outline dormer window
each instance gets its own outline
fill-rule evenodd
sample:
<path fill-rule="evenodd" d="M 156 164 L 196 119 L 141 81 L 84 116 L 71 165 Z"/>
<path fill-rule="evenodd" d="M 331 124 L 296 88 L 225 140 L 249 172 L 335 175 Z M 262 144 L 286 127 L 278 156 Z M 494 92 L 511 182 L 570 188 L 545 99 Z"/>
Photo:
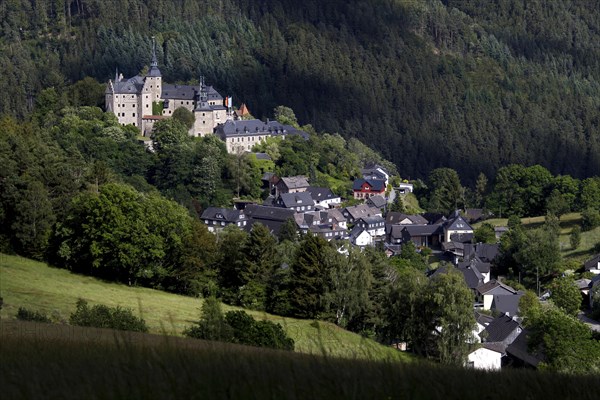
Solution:
<path fill-rule="evenodd" d="M 221 213 L 217 213 L 216 216 L 216 218 L 220 219 L 224 219 L 224 217 Z"/>

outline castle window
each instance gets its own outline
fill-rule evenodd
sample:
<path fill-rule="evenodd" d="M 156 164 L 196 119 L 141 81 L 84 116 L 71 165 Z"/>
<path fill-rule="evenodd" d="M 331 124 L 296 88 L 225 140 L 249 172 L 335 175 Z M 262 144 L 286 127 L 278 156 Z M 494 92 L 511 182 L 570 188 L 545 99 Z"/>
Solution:
<path fill-rule="evenodd" d="M 146 104 L 146 108 L 149 108 L 149 106 L 150 105 Z"/>
<path fill-rule="evenodd" d="M 202 113 L 202 116 L 205 116 L 205 113 Z"/>
<path fill-rule="evenodd" d="M 135 117 L 135 113 L 132 113 L 132 117 Z"/>
<path fill-rule="evenodd" d="M 207 123 L 205 122 L 207 121 L 203 121 L 203 124 Z"/>

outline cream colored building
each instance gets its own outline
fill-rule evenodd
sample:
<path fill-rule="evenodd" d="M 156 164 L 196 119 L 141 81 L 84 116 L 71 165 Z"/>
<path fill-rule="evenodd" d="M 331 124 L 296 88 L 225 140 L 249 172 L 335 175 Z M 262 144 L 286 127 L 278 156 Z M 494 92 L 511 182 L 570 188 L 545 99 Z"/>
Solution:
<path fill-rule="evenodd" d="M 163 83 L 156 56 L 155 45 L 153 45 L 153 51 L 150 69 L 144 77 L 138 75 L 125 80 L 122 75 L 116 74 L 115 79 L 109 81 L 105 94 L 106 110 L 115 114 L 122 125 L 132 125 L 138 127 L 144 136 L 149 136 L 154 122 L 161 116 L 169 118 L 178 107 L 183 107 L 194 113 L 196 120 L 194 125 L 188 133 L 192 136 L 204 136 L 213 132 L 217 125 L 231 119 L 233 114 L 231 108 L 224 107 L 224 98 L 211 86 L 206 85 L 202 77 L 198 86 L 182 85 L 173 85 Z M 153 115 L 153 102 L 158 109 L 162 105 L 161 115 Z M 231 104 L 230 97 L 228 104 Z"/>

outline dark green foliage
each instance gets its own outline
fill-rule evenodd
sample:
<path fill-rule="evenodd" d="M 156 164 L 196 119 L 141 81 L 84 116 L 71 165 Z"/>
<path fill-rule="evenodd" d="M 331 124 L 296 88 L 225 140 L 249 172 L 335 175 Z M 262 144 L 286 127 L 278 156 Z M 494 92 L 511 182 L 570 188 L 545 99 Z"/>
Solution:
<path fill-rule="evenodd" d="M 451 267 L 449 271 L 429 279 L 421 272 L 414 269 L 408 268 L 401 271 L 395 280 L 386 302 L 385 308 L 388 322 L 387 333 L 389 339 L 395 340 L 406 341 L 415 353 L 432 358 L 444 363 L 463 364 L 468 351 L 467 341 L 472 333 L 472 329 L 475 324 L 472 307 L 473 303 L 473 295 L 464 282 L 463 276 Z"/>
<path fill-rule="evenodd" d="M 430 192 L 428 204 L 428 210 L 432 212 L 439 212 L 447 214 L 464 206 L 464 191 L 460 182 L 460 178 L 455 170 L 448 168 L 439 168 L 432 171 L 429 176 L 429 184 Z"/>
<path fill-rule="evenodd" d="M 107 184 L 100 187 L 99 193 L 82 193 L 73 200 L 70 213 L 56 229 L 53 250 L 60 264 L 75 270 L 95 274 L 109 279 L 132 283 L 137 281 L 159 285 L 167 270 L 172 268 L 179 263 L 182 239 L 190 231 L 191 219 L 184 208 L 155 194 L 143 195 L 127 185 L 117 184 Z"/>
<path fill-rule="evenodd" d="M 600 225 L 600 210 L 590 208 L 586 208 L 582 213 L 582 230 L 587 231 L 594 229 Z"/>
<path fill-rule="evenodd" d="M 328 276 L 327 263 L 325 257 L 326 253 L 325 248 L 330 246 L 323 238 L 310 234 L 305 236 L 301 243 L 291 267 L 290 285 L 289 296 L 291 308 L 291 315 L 303 318 L 316 318 L 323 310 L 321 296 L 325 293 L 325 289 Z"/>
<path fill-rule="evenodd" d="M 489 223 L 484 223 L 474 230 L 474 237 L 473 239 L 474 243 L 497 243 L 494 226 Z"/>
<path fill-rule="evenodd" d="M 77 308 L 71 315 L 68 322 L 73 325 L 100 328 L 105 328 L 128 331 L 147 332 L 148 328 L 144 319 L 134 316 L 132 310 L 128 308 L 114 307 L 110 307 L 100 304 L 89 307 L 87 302 L 80 298 L 77 303 Z"/>
<path fill-rule="evenodd" d="M 523 281 L 528 288 L 538 288 L 539 282 L 547 281 L 557 272 L 561 259 L 558 238 L 553 232 L 542 229 L 536 229 L 525 232 L 524 240 L 516 250 L 514 254 L 514 259 L 517 263 L 517 267 Z M 503 251 L 503 245 L 500 250 Z"/>
<path fill-rule="evenodd" d="M 290 218 L 284 222 L 280 229 L 278 238 L 280 242 L 288 241 L 292 242 L 296 242 L 299 237 L 297 229 L 297 225 L 295 221 Z"/>
<path fill-rule="evenodd" d="M 395 197 L 394 200 L 390 206 L 388 211 L 391 212 L 402 212 L 402 213 L 406 212 L 406 208 L 404 204 L 403 197 L 398 192 Z"/>
<path fill-rule="evenodd" d="M 256 321 L 249 315 L 242 311 L 231 311 L 225 314 L 225 320 L 233 328 L 233 342 L 241 344 L 259 347 L 265 347 L 277 349 L 294 351 L 294 341 L 286 335 L 280 324 L 265 320 L 260 321 Z"/>
<path fill-rule="evenodd" d="M 600 342 L 593 339 L 591 329 L 583 323 L 575 318 L 554 307 L 545 307 L 542 312 L 534 313 L 526 322 L 526 326 L 530 331 L 530 338 L 527 345 L 534 351 L 543 350 L 547 358 L 546 368 L 551 370 L 574 374 L 598 374 L 600 370 Z"/>
<path fill-rule="evenodd" d="M 582 298 L 581 293 L 572 279 L 566 278 L 558 278 L 553 281 L 549 287 L 551 291 L 551 299 L 553 303 L 567 314 L 573 316 L 577 316 L 582 302 Z"/>
<path fill-rule="evenodd" d="M 570 235 L 570 240 L 571 248 L 574 250 L 578 248 L 581 242 L 581 228 L 578 226 L 576 226 L 572 228 Z"/>
<path fill-rule="evenodd" d="M 294 350 L 294 341 L 287 336 L 280 324 L 276 324 L 269 321 L 256 321 L 244 311 L 231 311 L 223 315 L 219 301 L 214 296 L 206 299 L 202 307 L 202 315 L 198 323 L 184 331 L 184 335 L 199 339 L 227 342 L 235 343 L 259 347 L 265 347 L 286 350 Z"/>
<path fill-rule="evenodd" d="M 202 306 L 202 312 L 200 320 L 194 325 L 186 329 L 183 333 L 184 335 L 198 339 L 231 342 L 233 338 L 233 332 L 231 326 L 226 322 L 222 312 L 220 303 L 213 295 L 205 300 Z"/>
<path fill-rule="evenodd" d="M 49 317 L 43 313 L 37 311 L 33 311 L 23 307 L 19 307 L 16 317 L 17 319 L 25 321 L 32 321 L 37 322 L 50 323 L 51 321 Z"/>
<path fill-rule="evenodd" d="M 195 117 L 193 113 L 184 107 L 178 107 L 173 113 L 171 117 L 176 120 L 183 124 L 189 131 L 193 126 L 195 121 Z"/>
<path fill-rule="evenodd" d="M 68 85 L 90 75 L 103 83 L 114 76 L 116 67 L 130 78 L 150 63 L 151 36 L 157 35 L 157 56 L 165 81 L 184 82 L 197 79 L 199 70 L 223 92 L 234 94 L 236 103 L 245 102 L 257 117 L 268 117 L 275 106 L 285 104 L 293 109 L 299 121 L 312 123 L 318 131 L 338 132 L 373 144 L 407 176 L 424 177 L 433 169 L 446 166 L 457 170 L 466 183 L 472 184 L 481 172 L 491 177 L 498 168 L 509 163 L 543 164 L 555 173 L 584 177 L 600 171 L 599 142 L 594 134 L 599 117 L 596 86 L 598 82 L 598 33 L 594 28 L 599 12 L 590 2 L 517 3 L 506 6 L 496 2 L 483 4 L 461 1 L 427 2 L 369 2 L 363 7 L 347 1 L 331 0 L 326 6 L 314 1 L 304 4 L 287 0 L 260 3 L 244 0 L 227 0 L 197 4 L 130 0 L 121 10 L 109 9 L 99 0 L 76 2 L 67 8 L 60 4 L 16 0 L 0 11 L 2 44 L 0 66 L 5 75 L 0 88 L 0 114 L 26 115 L 34 104 L 52 111 L 69 102 Z M 55 94 L 45 101 L 43 88 L 55 88 Z"/>
<path fill-rule="evenodd" d="M 600 285 L 596 284 L 592 290 L 591 289 L 592 302 L 591 306 L 592 312 L 592 317 L 597 320 L 600 320 Z"/>

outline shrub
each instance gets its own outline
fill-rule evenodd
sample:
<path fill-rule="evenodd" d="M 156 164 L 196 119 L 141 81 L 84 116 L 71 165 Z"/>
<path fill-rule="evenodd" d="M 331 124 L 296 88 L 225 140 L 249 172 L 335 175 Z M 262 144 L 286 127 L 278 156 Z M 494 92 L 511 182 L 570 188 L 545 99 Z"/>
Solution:
<path fill-rule="evenodd" d="M 113 307 L 109 307 L 105 305 L 97 305 L 89 307 L 85 300 L 79 299 L 77 303 L 77 307 L 75 312 L 70 315 L 70 324 L 74 325 L 101 328 L 105 328 L 128 331 L 147 332 L 148 328 L 144 320 L 133 315 L 133 311 L 129 308 Z"/>
<path fill-rule="evenodd" d="M 232 327 L 233 333 L 233 342 L 253 346 L 287 350 L 294 350 L 294 341 L 287 336 L 280 324 L 264 320 L 262 321 L 256 321 L 244 311 L 231 311 L 225 314 L 225 321 Z"/>
<path fill-rule="evenodd" d="M 232 341 L 232 336 L 231 327 L 226 323 L 221 309 L 220 302 L 214 297 L 210 297 L 204 301 L 202 308 L 202 315 L 197 324 L 184 330 L 183 334 L 186 336 L 198 339 L 222 341 L 228 342 Z"/>
<path fill-rule="evenodd" d="M 584 231 L 588 231 L 600 226 L 600 213 L 594 209 L 588 208 L 582 212 L 582 228 Z"/>
<path fill-rule="evenodd" d="M 186 329 L 183 333 L 189 337 L 208 340 L 214 340 L 260 347 L 266 347 L 285 350 L 294 350 L 294 341 L 287 336 L 280 324 L 276 324 L 269 321 L 256 321 L 244 311 L 230 311 L 223 316 L 218 300 L 214 297 L 206 300 L 202 308 L 202 316 L 196 325 Z"/>
<path fill-rule="evenodd" d="M 44 314 L 40 312 L 27 309 L 23 307 L 20 307 L 16 315 L 17 319 L 24 321 L 31 321 L 49 323 L 51 322 L 50 318 Z"/>

